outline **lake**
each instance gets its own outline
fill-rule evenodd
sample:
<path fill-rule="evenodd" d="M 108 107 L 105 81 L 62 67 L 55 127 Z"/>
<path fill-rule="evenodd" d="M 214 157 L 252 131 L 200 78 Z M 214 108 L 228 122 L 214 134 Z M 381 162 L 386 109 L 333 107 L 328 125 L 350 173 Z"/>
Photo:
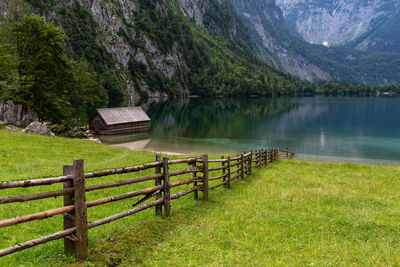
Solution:
<path fill-rule="evenodd" d="M 167 101 L 153 101 L 142 105 L 152 120 L 150 134 L 106 137 L 101 138 L 103 142 L 114 145 L 146 150 L 182 153 L 206 153 L 239 152 L 261 149 L 271 146 L 284 148 L 288 147 L 300 157 L 327 159 L 394 162 L 400 161 L 400 98 L 312 97 L 308 98 L 218 98 L 214 99 L 200 98 L 179 99 Z"/>

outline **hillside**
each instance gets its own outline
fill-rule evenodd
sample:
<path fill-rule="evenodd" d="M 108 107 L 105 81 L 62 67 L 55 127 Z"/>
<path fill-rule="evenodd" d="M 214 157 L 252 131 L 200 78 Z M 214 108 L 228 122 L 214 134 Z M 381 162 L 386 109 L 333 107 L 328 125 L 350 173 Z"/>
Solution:
<path fill-rule="evenodd" d="M 53 22 L 67 34 L 66 43 L 68 52 L 72 57 L 86 59 L 99 75 L 99 80 L 108 93 L 111 102 L 116 101 L 124 96 L 134 102 L 142 97 L 167 96 L 186 96 L 191 94 L 208 95 L 227 95 L 250 94 L 272 95 L 278 92 L 284 93 L 289 88 L 295 88 L 296 81 L 288 75 L 274 69 L 259 59 L 252 49 L 246 29 L 226 2 L 213 0 L 193 1 L 146 1 L 142 0 L 128 1 L 73 1 L 61 2 L 28 0 L 35 12 L 44 17 L 47 22 Z"/>

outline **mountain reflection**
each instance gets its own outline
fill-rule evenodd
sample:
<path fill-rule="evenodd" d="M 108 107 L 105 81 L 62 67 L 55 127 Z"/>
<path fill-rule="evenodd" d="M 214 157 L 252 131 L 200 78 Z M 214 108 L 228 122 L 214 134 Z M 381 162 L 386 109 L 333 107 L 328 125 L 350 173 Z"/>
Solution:
<path fill-rule="evenodd" d="M 303 156 L 350 158 L 368 160 L 366 159 L 400 161 L 400 98 L 244 98 L 224 98 L 218 99 L 192 98 L 163 101 L 159 100 L 152 100 L 142 105 L 152 120 L 150 133 L 139 136 L 111 137 L 105 142 L 112 143 L 129 143 L 128 147 L 160 151 L 167 151 L 189 153 L 201 153 L 236 152 L 260 149 L 269 146 L 287 147 Z"/>

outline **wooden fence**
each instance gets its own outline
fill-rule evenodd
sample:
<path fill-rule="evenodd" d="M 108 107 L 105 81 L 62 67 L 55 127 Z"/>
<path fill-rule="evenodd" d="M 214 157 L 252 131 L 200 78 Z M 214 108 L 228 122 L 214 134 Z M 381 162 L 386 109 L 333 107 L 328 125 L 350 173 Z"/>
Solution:
<path fill-rule="evenodd" d="M 160 155 L 156 155 L 156 161 L 144 165 L 84 173 L 84 159 L 74 159 L 73 165 L 63 165 L 63 176 L 50 178 L 19 181 L 0 182 L 0 189 L 6 189 L 47 185 L 63 183 L 63 190 L 58 190 L 38 193 L 0 197 L 0 204 L 20 202 L 63 196 L 64 200 L 63 207 L 3 220 L 0 221 L 0 228 L 51 217 L 57 215 L 63 215 L 63 226 L 64 230 L 0 250 L 0 257 L 64 237 L 64 251 L 68 254 L 76 254 L 77 260 L 84 260 L 88 255 L 88 230 L 93 228 L 136 213 L 155 206 L 155 215 L 162 215 L 163 209 L 165 217 L 170 214 L 170 202 L 183 196 L 194 193 L 194 200 L 198 200 L 198 191 L 202 192 L 203 200 L 208 200 L 210 190 L 223 186 L 230 187 L 233 180 L 240 178 L 244 179 L 245 173 L 252 174 L 252 168 L 263 166 L 280 157 L 291 158 L 295 154 L 287 149 L 271 148 L 270 149 L 247 153 L 231 157 L 221 157 L 221 159 L 210 159 L 206 156 L 172 160 L 165 156 L 162 160 Z M 132 198 L 138 196 L 144 197 L 132 205 L 131 209 L 91 222 L 87 222 L 87 208 L 93 207 L 125 199 Z M 91 201 L 86 201 L 86 192 L 129 185 L 150 180 L 155 180 L 154 186 L 138 190 Z M 90 185 L 85 185 L 85 180 L 93 178 L 121 174 L 132 173 L 154 168 L 154 174 L 145 176 Z M 171 188 L 190 184 L 194 185 L 190 188 L 171 195 Z M 170 171 L 170 165 L 188 164 L 189 168 L 174 171 Z M 190 174 L 190 178 L 171 182 L 169 178 Z M 217 185 L 209 186 L 210 181 L 220 180 Z M 217 176 L 209 175 L 219 171 Z M 155 200 L 142 204 L 151 198 Z"/>

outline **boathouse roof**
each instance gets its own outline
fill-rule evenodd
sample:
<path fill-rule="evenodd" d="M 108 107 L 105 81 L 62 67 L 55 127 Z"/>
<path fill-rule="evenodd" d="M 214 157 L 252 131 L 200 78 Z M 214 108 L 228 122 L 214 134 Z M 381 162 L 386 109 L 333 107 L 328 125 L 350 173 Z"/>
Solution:
<path fill-rule="evenodd" d="M 97 109 L 95 114 L 93 115 L 91 119 L 97 114 L 101 117 L 104 122 L 109 126 L 110 125 L 122 124 L 136 122 L 150 121 L 150 119 L 141 107 L 124 107 L 120 108 L 105 108 Z"/>

